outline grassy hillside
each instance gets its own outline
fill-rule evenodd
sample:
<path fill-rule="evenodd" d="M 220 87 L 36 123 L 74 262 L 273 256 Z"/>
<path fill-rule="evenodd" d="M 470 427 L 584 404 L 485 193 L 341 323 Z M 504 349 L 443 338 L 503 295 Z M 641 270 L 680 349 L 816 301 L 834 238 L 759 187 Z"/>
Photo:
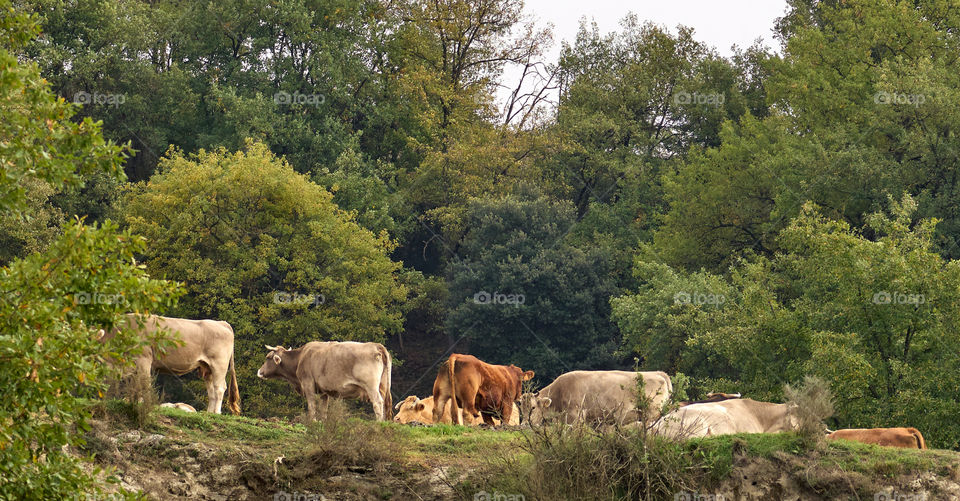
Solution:
<path fill-rule="evenodd" d="M 899 450 L 845 442 L 833 442 L 807 449 L 795 434 L 723 436 L 676 443 L 649 438 L 644 440 L 634 432 L 612 431 L 601 434 L 576 428 L 506 429 L 480 429 L 451 426 L 410 426 L 375 422 L 346 415 L 342 408 L 333 409 L 326 423 L 307 426 L 283 421 L 158 409 L 139 430 L 130 405 L 112 401 L 104 406 L 87 437 L 84 453 L 93 454 L 99 466 L 114 468 L 120 487 L 144 491 L 150 499 L 272 499 L 295 494 L 331 499 L 471 499 L 484 493 L 538 499 L 673 499 L 684 494 L 722 494 L 727 499 L 868 499 L 884 493 L 899 495 L 927 495 L 929 499 L 946 499 L 960 495 L 960 454 L 949 451 Z"/>

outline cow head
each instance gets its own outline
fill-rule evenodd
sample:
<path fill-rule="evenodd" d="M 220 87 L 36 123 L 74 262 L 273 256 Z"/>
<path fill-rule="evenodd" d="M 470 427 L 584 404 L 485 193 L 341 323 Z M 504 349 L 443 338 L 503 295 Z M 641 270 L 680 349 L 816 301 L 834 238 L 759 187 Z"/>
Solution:
<path fill-rule="evenodd" d="M 548 397 L 541 397 L 532 393 L 524 393 L 520 399 L 520 407 L 521 415 L 525 422 L 535 425 L 543 424 L 544 419 L 544 415 L 550 408 L 553 400 Z"/>
<path fill-rule="evenodd" d="M 283 361 L 282 354 L 287 350 L 281 346 L 272 347 L 274 346 L 264 345 L 269 351 L 266 356 L 263 364 L 257 372 L 258 377 L 265 379 L 279 376 L 277 373 L 280 368 Z"/>
<path fill-rule="evenodd" d="M 531 380 L 534 376 L 534 371 L 524 371 L 520 368 L 516 366 L 511 364 L 508 368 L 511 373 L 516 377 L 516 382 L 515 395 L 519 397 L 522 393 L 522 383 Z"/>
<path fill-rule="evenodd" d="M 414 421 L 419 421 L 421 418 L 420 414 L 425 408 L 424 402 L 416 396 L 411 395 L 396 405 L 395 408 L 398 411 L 394 417 L 394 421 L 398 423 L 405 424 Z"/>

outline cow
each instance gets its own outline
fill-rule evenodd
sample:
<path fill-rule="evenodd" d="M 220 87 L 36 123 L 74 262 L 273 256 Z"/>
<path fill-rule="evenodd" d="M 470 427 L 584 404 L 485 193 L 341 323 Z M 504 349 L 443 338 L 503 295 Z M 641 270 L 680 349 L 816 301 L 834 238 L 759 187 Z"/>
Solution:
<path fill-rule="evenodd" d="M 288 381 L 298 393 L 306 399 L 308 410 L 307 421 L 315 421 L 317 412 L 316 397 L 322 398 L 321 418 L 325 418 L 330 398 L 359 398 L 371 402 L 377 421 L 390 420 L 393 415 L 391 388 L 392 359 L 385 347 L 378 343 L 340 342 L 331 341 L 325 342 L 312 341 L 297 349 L 265 345 L 268 351 L 263 364 L 256 374 L 262 379 L 282 379 Z"/>
<path fill-rule="evenodd" d="M 536 394 L 524 394 L 521 401 L 521 408 L 526 421 L 534 425 L 542 424 L 550 414 L 556 414 L 567 424 L 582 422 L 593 424 L 614 424 L 625 425 L 641 418 L 637 409 L 638 374 L 643 376 L 644 390 L 652 417 L 658 417 L 663 403 L 669 399 L 672 392 L 672 383 L 668 374 L 659 371 L 645 372 L 611 370 L 607 371 L 587 371 L 579 370 L 562 374 Z"/>
<path fill-rule="evenodd" d="M 169 403 L 164 403 L 160 404 L 160 408 L 172 408 L 180 410 L 186 412 L 196 412 L 196 409 L 192 406 L 188 404 L 184 403 L 171 403 L 167 402 Z"/>
<path fill-rule="evenodd" d="M 432 395 L 423 399 L 411 395 L 396 405 L 397 412 L 394 418 L 395 422 L 405 424 L 416 421 L 425 424 L 434 424 L 433 418 L 434 400 Z M 460 408 L 461 414 L 461 418 L 466 425 L 471 426 L 479 425 L 483 422 L 482 419 L 475 419 L 469 414 L 464 414 Z M 519 426 L 520 414 L 516 404 L 513 404 L 513 414 L 509 423 L 510 426 Z M 451 424 L 452 420 L 449 411 L 451 406 L 446 406 L 443 410 L 440 423 Z M 500 421 L 494 418 L 494 425 L 499 425 Z"/>
<path fill-rule="evenodd" d="M 835 431 L 827 435 L 827 439 L 833 440 L 840 439 L 884 446 L 906 448 L 926 449 L 925 440 L 918 429 L 910 427 L 898 427 L 894 428 L 852 429 L 843 429 Z"/>
<path fill-rule="evenodd" d="M 522 382 L 533 379 L 534 371 L 524 371 L 514 365 L 506 366 L 488 364 L 470 355 L 454 353 L 442 363 L 433 386 L 434 407 L 433 414 L 433 423 L 439 422 L 449 400 L 453 410 L 450 414 L 454 424 L 461 424 L 461 407 L 464 416 L 469 415 L 476 419 L 482 415 L 485 423 L 492 426 L 494 416 L 509 424 L 512 420 L 514 405 L 522 393 Z"/>
<path fill-rule="evenodd" d="M 161 329 L 173 333 L 175 346 L 164 350 L 148 345 L 136 356 L 135 363 L 137 377 L 149 377 L 151 370 L 179 376 L 198 370 L 206 386 L 208 398 L 207 411 L 220 414 L 225 391 L 227 393 L 229 410 L 234 414 L 240 414 L 240 400 L 234 364 L 234 331 L 228 322 L 213 320 L 195 320 L 158 316 L 141 316 L 134 314 L 126 314 L 124 320 L 125 328 L 133 331 L 146 338 Z M 108 333 L 100 329 L 99 340 L 104 341 L 113 338 L 121 327 L 118 326 Z M 230 379 L 229 386 L 226 378 L 229 372 Z"/>
<path fill-rule="evenodd" d="M 698 437 L 740 433 L 773 433 L 793 430 L 797 428 L 796 408 L 795 404 L 780 404 L 756 401 L 748 398 L 741 398 L 716 402 L 691 404 L 680 408 L 660 418 L 652 429 L 655 433 L 671 437 Z"/>
<path fill-rule="evenodd" d="M 705 398 L 697 401 L 682 401 L 677 403 L 677 407 L 683 407 L 694 404 L 705 403 L 718 402 L 733 399 L 738 399 L 743 396 L 739 393 L 730 394 L 724 393 L 716 393 L 712 392 L 707 394 Z"/>

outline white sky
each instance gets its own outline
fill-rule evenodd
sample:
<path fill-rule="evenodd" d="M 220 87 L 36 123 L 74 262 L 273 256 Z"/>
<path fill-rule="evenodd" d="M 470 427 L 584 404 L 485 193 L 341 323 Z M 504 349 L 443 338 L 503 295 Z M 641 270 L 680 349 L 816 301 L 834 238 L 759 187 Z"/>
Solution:
<path fill-rule="evenodd" d="M 694 28 L 696 39 L 716 48 L 723 57 L 732 55 L 731 47 L 735 44 L 742 48 L 750 47 L 757 38 L 762 38 L 767 46 L 776 50 L 780 47 L 773 37 L 772 30 L 776 19 L 784 15 L 786 8 L 786 0 L 638 0 L 630 1 L 596 0 L 579 1 L 567 0 L 525 0 L 525 11 L 535 17 L 538 25 L 543 26 L 550 22 L 553 26 L 554 45 L 545 58 L 549 62 L 557 62 L 562 41 L 574 42 L 582 18 L 596 22 L 602 34 L 620 30 L 619 21 L 630 12 L 635 13 L 641 22 L 650 21 L 667 27 L 676 34 L 676 26 L 680 24 Z M 508 84 L 516 81 L 519 76 L 518 70 L 507 68 L 503 82 Z"/>

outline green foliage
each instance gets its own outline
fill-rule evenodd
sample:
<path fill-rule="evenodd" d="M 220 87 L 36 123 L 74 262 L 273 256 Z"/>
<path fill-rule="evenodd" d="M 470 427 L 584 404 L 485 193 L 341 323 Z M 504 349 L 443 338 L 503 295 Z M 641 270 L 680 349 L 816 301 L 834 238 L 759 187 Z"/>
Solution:
<path fill-rule="evenodd" d="M 89 227 L 72 221 L 46 252 L 16 260 L 0 271 L 0 286 L 5 299 L 0 304 L 0 361 L 0 382 L 6 395 L 0 408 L 0 474 L 6 479 L 0 487 L 0 499 L 27 499 L 73 497 L 83 492 L 96 490 L 91 477 L 60 447 L 82 443 L 76 432 L 86 430 L 89 406 L 77 397 L 94 397 L 106 390 L 108 376 L 116 376 L 107 359 L 122 360 L 146 341 L 125 332 L 106 343 L 98 342 L 97 328 L 111 328 L 125 311 L 157 311 L 171 307 L 176 296 L 174 283 L 150 279 L 141 267 L 133 264 L 133 256 L 145 248 L 145 241 L 128 233 L 117 233 L 117 226 L 109 221 L 100 227 Z M 101 301 L 96 298 L 112 298 L 116 302 Z"/>
<path fill-rule="evenodd" d="M 695 326 L 679 352 L 679 367 L 704 384 L 725 380 L 740 381 L 735 390 L 760 400 L 779 400 L 781 383 L 800 381 L 805 375 L 817 375 L 827 381 L 836 397 L 836 427 L 913 426 L 925 431 L 929 443 L 939 447 L 958 447 L 960 430 L 947 416 L 957 413 L 958 384 L 951 383 L 958 372 L 960 340 L 956 326 L 960 295 L 960 269 L 955 261 L 945 261 L 934 249 L 935 220 L 912 220 L 917 204 L 909 197 L 891 204 L 890 216 L 877 213 L 867 217 L 867 228 L 876 239 L 868 239 L 845 222 L 827 219 L 808 205 L 777 239 L 783 252 L 770 259 L 762 257 L 736 265 L 722 290 L 733 290 L 721 308 L 698 306 L 661 314 L 662 303 L 643 301 L 657 294 L 647 289 L 614 300 L 614 310 L 627 341 L 656 335 L 658 326 Z M 638 264 L 638 270 L 661 267 L 660 274 L 673 278 L 685 275 L 660 265 Z M 697 280 L 696 273 L 680 281 Z"/>
<path fill-rule="evenodd" d="M 542 382 L 573 368 L 608 368 L 617 362 L 611 356 L 617 335 L 609 319 L 609 297 L 619 291 L 610 271 L 610 258 L 600 249 L 583 250 L 563 242 L 566 231 L 574 222 L 574 210 L 570 204 L 552 202 L 547 198 L 528 194 L 470 201 L 464 218 L 469 229 L 458 251 L 459 260 L 451 265 L 450 306 L 446 329 L 458 338 L 465 335 L 470 341 L 470 352 L 493 363 L 514 363 L 525 368 L 534 368 Z"/>
<path fill-rule="evenodd" d="M 82 176 L 99 172 L 114 176 L 121 175 L 122 149 L 102 138 L 98 125 L 88 119 L 78 123 L 70 122 L 75 108 L 53 95 L 34 64 L 20 64 L 14 54 L 37 32 L 34 19 L 14 10 L 8 1 L 0 2 L 0 108 L 4 119 L 0 127 L 0 207 L 5 235 L 23 235 L 21 249 L 4 248 L 4 261 L 34 250 L 45 249 L 10 261 L 0 269 L 0 385 L 3 389 L 0 410 L 0 499 L 52 499 L 81 498 L 102 492 L 95 476 L 63 448 L 83 443 L 78 433 L 87 429 L 90 410 L 85 397 L 96 396 L 106 389 L 108 375 L 116 375 L 108 361 L 122 362 L 146 341 L 124 331 L 105 343 L 98 342 L 97 329 L 113 327 L 124 311 L 148 312 L 172 306 L 178 294 L 174 283 L 150 279 L 133 258 L 145 248 L 145 241 L 128 233 L 118 233 L 114 222 L 85 227 L 80 221 L 71 221 L 54 240 L 47 224 L 55 217 L 44 201 L 51 191 L 80 185 Z M 8 223 L 24 217 L 29 224 L 18 231 Z"/>
<path fill-rule="evenodd" d="M 125 219 L 131 230 L 148 237 L 152 244 L 143 257 L 150 272 L 182 281 L 188 293 L 176 313 L 187 318 L 215 318 L 229 322 L 235 329 L 237 372 L 246 409 L 256 415 L 275 415 L 280 399 L 297 409 L 303 404 L 280 383 L 266 384 L 254 376 L 265 354 L 263 344 L 297 347 L 311 340 L 383 341 L 386 335 L 397 331 L 402 323 L 399 304 L 408 294 L 397 275 L 400 266 L 387 256 L 393 245 L 384 232 L 377 236 L 357 225 L 352 215 L 335 207 L 331 194 L 272 155 L 263 144 L 250 142 L 245 151 L 231 153 L 221 150 L 186 156 L 174 150 L 160 164 L 161 172 L 129 193 L 124 200 Z"/>

